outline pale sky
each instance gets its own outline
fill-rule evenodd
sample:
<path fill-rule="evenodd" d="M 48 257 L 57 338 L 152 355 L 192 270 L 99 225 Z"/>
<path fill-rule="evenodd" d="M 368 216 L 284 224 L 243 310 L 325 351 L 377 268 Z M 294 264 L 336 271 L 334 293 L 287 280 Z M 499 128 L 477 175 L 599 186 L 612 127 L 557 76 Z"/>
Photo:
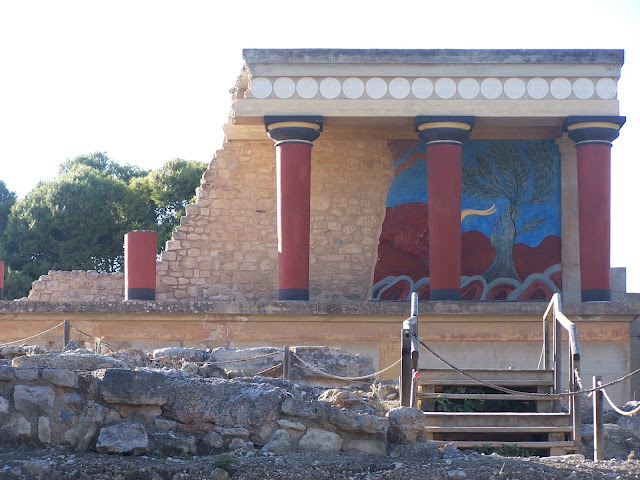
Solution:
<path fill-rule="evenodd" d="M 627 266 L 627 291 L 640 292 L 640 257 L 637 197 L 640 164 L 635 141 L 640 135 L 640 4 L 637 0 L 580 1 L 540 0 L 527 2 L 479 0 L 361 1 L 193 1 L 131 0 L 91 1 L 40 0 L 24 1 L 0 0 L 0 180 L 22 197 L 40 180 L 52 180 L 61 161 L 100 150 L 118 162 L 152 169 L 175 157 L 209 162 L 223 142 L 222 125 L 226 122 L 231 100 L 229 92 L 242 68 L 241 48 L 612 48 L 625 50 L 625 63 L 618 89 L 621 113 L 628 118 L 612 150 L 612 266 Z"/>

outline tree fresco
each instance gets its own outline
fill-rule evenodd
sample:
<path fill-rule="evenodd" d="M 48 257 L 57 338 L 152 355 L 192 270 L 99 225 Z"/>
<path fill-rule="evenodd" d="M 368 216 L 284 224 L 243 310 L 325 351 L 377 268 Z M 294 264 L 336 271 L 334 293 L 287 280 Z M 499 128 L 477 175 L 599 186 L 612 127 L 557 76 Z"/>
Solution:
<path fill-rule="evenodd" d="M 538 215 L 523 220 L 523 206 L 545 203 L 550 197 L 554 187 L 553 178 L 554 155 L 545 142 L 530 142 L 523 148 L 512 142 L 492 142 L 488 152 L 476 152 L 475 157 L 476 165 L 463 166 L 462 177 L 462 194 L 475 199 L 484 200 L 506 199 L 507 204 L 501 217 L 493 220 L 493 231 L 490 236 L 491 244 L 496 250 L 496 256 L 491 266 L 483 274 L 487 284 L 498 278 L 519 278 L 514 262 L 513 249 L 519 234 L 539 229 L 546 220 Z"/>
<path fill-rule="evenodd" d="M 461 246 L 461 300 L 545 301 L 562 288 L 561 242 L 560 155 L 554 140 L 515 140 L 469 140 L 464 143 L 462 163 Z M 372 300 L 409 300 L 411 292 L 417 292 L 422 301 L 430 298 L 429 216 L 426 143 L 415 141 L 388 141 L 395 174 L 387 193 L 385 218 L 382 225 L 371 293 Z"/>

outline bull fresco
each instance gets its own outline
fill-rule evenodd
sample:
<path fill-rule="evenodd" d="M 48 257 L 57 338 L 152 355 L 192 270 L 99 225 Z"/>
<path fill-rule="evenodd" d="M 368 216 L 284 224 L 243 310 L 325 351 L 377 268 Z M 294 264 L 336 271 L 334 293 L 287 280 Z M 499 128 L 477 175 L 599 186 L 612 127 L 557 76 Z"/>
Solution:
<path fill-rule="evenodd" d="M 551 140 L 471 140 L 464 143 L 462 165 L 461 260 L 461 299 L 468 300 L 547 300 L 561 289 L 560 167 L 560 157 L 556 144 Z M 386 208 L 379 245 L 371 296 L 373 300 L 406 300 L 412 292 L 417 291 L 421 299 L 429 299 L 429 268 L 427 166 L 426 143 L 417 141 L 389 141 L 388 145 L 391 152 L 395 174 L 387 195 Z"/>

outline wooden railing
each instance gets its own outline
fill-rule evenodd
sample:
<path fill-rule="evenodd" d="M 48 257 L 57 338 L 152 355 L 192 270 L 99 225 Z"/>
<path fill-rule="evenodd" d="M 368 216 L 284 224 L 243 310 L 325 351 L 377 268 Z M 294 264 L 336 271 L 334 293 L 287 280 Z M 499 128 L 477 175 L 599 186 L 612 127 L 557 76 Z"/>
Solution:
<path fill-rule="evenodd" d="M 568 333 L 568 391 L 572 393 L 580 390 L 579 382 L 580 364 L 580 353 L 576 326 L 562 313 L 560 294 L 556 293 L 552 298 L 543 316 L 543 346 L 541 368 L 547 370 L 551 369 L 554 373 L 553 388 L 553 394 L 560 393 L 562 375 L 563 371 L 562 346 L 562 329 Z M 573 428 L 572 439 L 579 452 L 581 447 L 581 418 L 580 395 L 569 396 L 569 411 Z M 560 400 L 554 400 L 554 411 L 560 411 Z"/>

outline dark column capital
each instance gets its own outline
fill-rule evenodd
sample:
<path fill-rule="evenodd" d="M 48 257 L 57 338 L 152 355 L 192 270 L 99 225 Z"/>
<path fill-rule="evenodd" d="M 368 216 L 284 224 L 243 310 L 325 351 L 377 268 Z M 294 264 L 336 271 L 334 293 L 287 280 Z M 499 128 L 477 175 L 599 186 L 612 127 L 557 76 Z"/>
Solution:
<path fill-rule="evenodd" d="M 265 128 L 269 137 L 276 142 L 276 145 L 283 143 L 305 143 L 310 144 L 319 137 L 323 126 L 323 116 L 317 116 L 274 115 L 268 115 L 264 117 Z"/>
<path fill-rule="evenodd" d="M 563 124 L 563 131 L 567 132 L 570 139 L 574 141 L 576 145 L 590 143 L 600 143 L 609 144 L 619 136 L 619 131 L 626 121 L 626 117 L 622 116 L 568 116 Z"/>
<path fill-rule="evenodd" d="M 475 116 L 417 116 L 415 122 L 415 130 L 421 139 L 427 143 L 446 143 L 461 144 L 464 140 L 468 139 L 475 121 Z"/>

